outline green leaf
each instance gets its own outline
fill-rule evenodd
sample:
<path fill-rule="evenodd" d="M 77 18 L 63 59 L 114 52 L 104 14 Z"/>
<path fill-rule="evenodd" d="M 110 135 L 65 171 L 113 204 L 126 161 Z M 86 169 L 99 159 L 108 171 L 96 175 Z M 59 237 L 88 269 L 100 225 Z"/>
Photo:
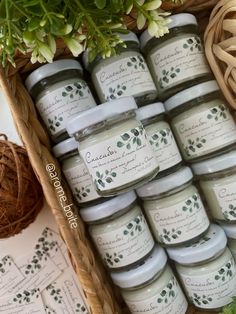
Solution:
<path fill-rule="evenodd" d="M 104 9 L 104 8 L 106 5 L 106 0 L 95 0 L 95 3 L 98 9 Z"/>
<path fill-rule="evenodd" d="M 121 148 L 122 147 L 124 146 L 124 143 L 120 141 L 117 142 L 117 147 Z"/>
<path fill-rule="evenodd" d="M 131 136 L 127 133 L 123 133 L 125 134 L 121 135 L 121 138 L 125 141 L 127 141 L 130 137 Z"/>

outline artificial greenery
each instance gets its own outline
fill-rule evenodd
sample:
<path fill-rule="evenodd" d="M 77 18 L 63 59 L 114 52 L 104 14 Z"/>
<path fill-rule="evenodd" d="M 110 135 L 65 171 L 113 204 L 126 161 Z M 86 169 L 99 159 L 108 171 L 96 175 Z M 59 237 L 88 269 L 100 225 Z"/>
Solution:
<path fill-rule="evenodd" d="M 230 304 L 224 307 L 221 313 L 219 314 L 236 314 L 236 297 L 233 297 L 233 302 Z"/>
<path fill-rule="evenodd" d="M 157 37 L 162 36 L 168 32 L 169 14 L 161 9 L 162 0 L 0 0 L 0 61 L 4 66 L 8 62 L 14 64 L 14 56 L 16 52 L 20 52 L 24 54 L 30 52 L 32 55 L 31 59 L 32 63 L 38 62 L 52 62 L 56 49 L 56 40 L 62 40 L 71 51 L 74 56 L 78 56 L 85 48 L 89 48 L 91 60 L 99 53 L 104 57 L 108 57 L 115 53 L 115 47 L 122 44 L 120 38 L 116 33 L 126 32 L 124 17 L 130 14 L 131 10 L 135 11 L 137 15 L 137 28 L 142 29 L 146 24 L 150 34 Z M 170 0 L 174 2 L 183 0 Z"/>

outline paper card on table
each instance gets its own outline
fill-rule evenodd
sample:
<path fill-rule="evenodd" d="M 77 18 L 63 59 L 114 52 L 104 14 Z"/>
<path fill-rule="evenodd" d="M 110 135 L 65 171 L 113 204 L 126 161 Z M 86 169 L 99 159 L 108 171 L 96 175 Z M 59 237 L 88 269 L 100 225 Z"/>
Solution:
<path fill-rule="evenodd" d="M 38 250 L 33 256 L 31 255 L 20 260 L 18 260 L 18 265 L 22 273 L 25 277 L 25 279 L 17 285 L 11 290 L 11 293 L 17 293 L 18 291 L 36 289 L 38 288 L 41 292 L 43 290 L 52 282 L 62 273 L 61 271 L 53 262 L 47 255 L 44 251 Z"/>
<path fill-rule="evenodd" d="M 66 314 L 64 313 L 73 314 L 77 314 L 79 313 L 84 314 L 88 314 L 86 306 L 83 300 L 77 283 L 77 279 L 75 275 L 69 267 L 58 279 L 47 287 L 42 293 L 42 297 L 45 303 L 53 309 L 54 309 L 57 314 Z"/>
<path fill-rule="evenodd" d="M 24 279 L 24 277 L 20 270 L 17 267 L 11 257 L 7 255 L 1 259 L 0 260 L 0 297 L 8 293 L 9 289 L 10 290 L 18 284 Z"/>
<path fill-rule="evenodd" d="M 45 251 L 48 255 L 54 262 L 60 270 L 65 270 L 68 266 L 68 265 L 64 257 L 64 255 L 60 247 L 60 246 L 64 245 L 64 243 L 56 232 L 51 229 L 47 227 L 43 230 L 41 237 L 38 240 L 37 245 L 36 243 L 35 250 L 36 250 L 40 249 Z"/>
<path fill-rule="evenodd" d="M 38 290 L 33 290 L 31 291 L 24 291 L 23 293 L 19 293 L 15 296 L 13 295 L 2 297 L 0 299 L 0 313 L 5 314 L 41 314 L 45 313 L 44 306 L 41 296 Z"/>

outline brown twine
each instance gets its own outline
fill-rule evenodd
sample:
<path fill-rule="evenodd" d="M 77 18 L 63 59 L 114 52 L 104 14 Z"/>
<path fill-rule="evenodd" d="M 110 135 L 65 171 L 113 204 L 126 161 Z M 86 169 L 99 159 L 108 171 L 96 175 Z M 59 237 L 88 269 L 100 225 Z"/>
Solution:
<path fill-rule="evenodd" d="M 236 109 L 236 57 L 236 0 L 220 0 L 212 11 L 208 25 L 205 32 L 205 44 L 206 54 L 212 70 L 227 100 L 232 107 Z"/>
<path fill-rule="evenodd" d="M 0 140 L 0 238 L 6 238 L 19 233 L 31 223 L 33 222 L 43 205 L 43 195 L 41 187 L 35 176 L 31 166 L 25 149 L 13 143 L 9 142 L 4 134 L 0 134 L 3 140 Z"/>

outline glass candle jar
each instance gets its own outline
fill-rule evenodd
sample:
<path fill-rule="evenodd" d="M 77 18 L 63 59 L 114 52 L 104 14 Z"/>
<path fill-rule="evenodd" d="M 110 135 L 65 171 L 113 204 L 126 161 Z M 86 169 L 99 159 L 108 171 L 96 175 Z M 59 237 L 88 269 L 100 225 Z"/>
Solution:
<path fill-rule="evenodd" d="M 167 264 L 167 257 L 164 250 L 160 247 L 156 246 L 150 256 L 145 260 L 134 268 L 120 272 L 114 272 L 110 274 L 114 283 L 122 289 L 122 295 L 132 314 L 154 314 L 158 313 L 165 314 L 185 314 L 187 310 L 187 302 L 183 293 L 171 269 Z"/>
<path fill-rule="evenodd" d="M 141 47 L 142 52 L 145 54 L 149 68 L 156 84 L 159 99 L 164 100 L 182 90 L 201 82 L 205 81 L 211 77 L 211 72 L 204 54 L 204 49 L 197 31 L 197 20 L 193 15 L 186 13 L 171 15 L 171 22 L 168 26 L 170 32 L 161 38 L 151 37 L 147 29 L 140 37 Z"/>
<path fill-rule="evenodd" d="M 98 55 L 92 63 L 88 63 L 88 52 L 85 52 L 83 56 L 84 64 L 87 70 L 91 73 L 91 77 L 97 93 L 101 102 L 109 101 L 126 96 L 133 96 L 138 104 L 144 104 L 153 101 L 157 96 L 157 91 L 151 75 L 148 68 L 145 60 L 139 50 L 139 41 L 137 37 L 134 33 L 130 32 L 127 34 L 119 34 L 119 36 L 124 42 L 126 46 L 125 48 L 120 46 L 118 48 L 118 54 L 105 59 Z"/>
<path fill-rule="evenodd" d="M 32 72 L 27 78 L 25 83 L 28 90 L 35 100 L 37 109 L 51 137 L 54 142 L 59 142 L 68 137 L 66 130 L 66 124 L 69 119 L 84 110 L 90 109 L 96 105 L 95 101 L 86 82 L 83 80 L 83 71 L 80 63 L 74 60 L 70 60 L 62 60 L 54 61 L 53 63 L 44 65 Z"/>
<path fill-rule="evenodd" d="M 236 225 L 234 224 L 231 225 L 227 224 L 220 224 L 220 225 L 223 229 L 225 232 L 228 239 L 228 246 L 236 262 Z"/>
<path fill-rule="evenodd" d="M 171 125 L 184 159 L 191 162 L 198 160 L 204 159 L 217 154 L 225 150 L 231 149 L 233 144 L 235 145 L 236 141 L 236 126 L 233 118 L 226 104 L 219 91 L 219 87 L 215 81 L 209 81 L 187 89 L 177 94 L 169 99 L 165 102 L 165 107 L 172 118 Z"/>
<path fill-rule="evenodd" d="M 136 194 L 132 191 L 127 193 L 120 195 L 96 205 L 82 209 L 80 213 L 84 221 L 90 224 L 89 231 L 92 238 L 106 266 L 112 269 L 117 269 L 126 267 L 131 265 L 137 263 L 152 252 L 154 245 L 154 241 L 144 216 L 140 208 L 136 202 Z"/>
<path fill-rule="evenodd" d="M 138 118 L 143 124 L 148 137 L 150 143 L 154 151 L 160 168 L 159 171 L 159 175 L 171 171 L 182 163 L 182 158 L 179 151 L 173 134 L 169 125 L 165 120 L 165 111 L 164 107 L 162 103 L 155 103 L 143 107 L 138 109 L 136 113 Z"/>
<path fill-rule="evenodd" d="M 222 228 L 216 225 L 211 225 L 208 233 L 198 241 L 193 243 L 189 246 L 181 246 L 177 248 L 171 248 L 167 250 L 169 257 L 176 262 L 176 268 L 184 288 L 189 299 L 197 308 L 209 310 L 216 310 L 232 302 L 232 297 L 236 295 L 236 268 L 234 259 L 230 251 L 226 246 L 227 242 L 226 236 Z"/>
<path fill-rule="evenodd" d="M 227 153 L 202 162 L 193 164 L 192 168 L 194 172 L 199 178 L 199 183 L 206 200 L 209 208 L 214 219 L 231 223 L 236 222 L 236 151 L 232 151 Z"/>
<path fill-rule="evenodd" d="M 209 220 L 206 213 L 200 196 L 196 187 L 192 183 L 193 175 L 190 168 L 184 167 L 173 173 L 151 182 L 136 190 L 138 195 L 138 196 L 142 198 L 145 212 L 155 237 L 157 241 L 166 246 L 175 246 L 180 244 L 187 243 L 197 238 L 206 232 L 209 227 Z"/>
<path fill-rule="evenodd" d="M 137 106 L 133 97 L 125 97 L 111 102 L 108 102 L 82 113 L 70 121 L 67 127 L 68 133 L 73 134 L 79 143 L 79 151 L 89 171 L 96 186 L 98 194 L 104 196 L 113 196 L 131 189 L 137 186 L 141 185 L 150 180 L 157 174 L 159 167 L 151 146 L 148 140 L 144 129 L 141 123 L 135 119 L 135 112 Z"/>
<path fill-rule="evenodd" d="M 98 199 L 101 197 L 97 193 L 94 185 L 86 167 L 83 161 L 78 152 L 78 144 L 73 137 L 60 143 L 53 147 L 53 152 L 56 158 L 60 158 L 59 159 L 62 165 L 62 170 L 71 189 L 72 193 L 79 204 L 87 203 Z"/>

